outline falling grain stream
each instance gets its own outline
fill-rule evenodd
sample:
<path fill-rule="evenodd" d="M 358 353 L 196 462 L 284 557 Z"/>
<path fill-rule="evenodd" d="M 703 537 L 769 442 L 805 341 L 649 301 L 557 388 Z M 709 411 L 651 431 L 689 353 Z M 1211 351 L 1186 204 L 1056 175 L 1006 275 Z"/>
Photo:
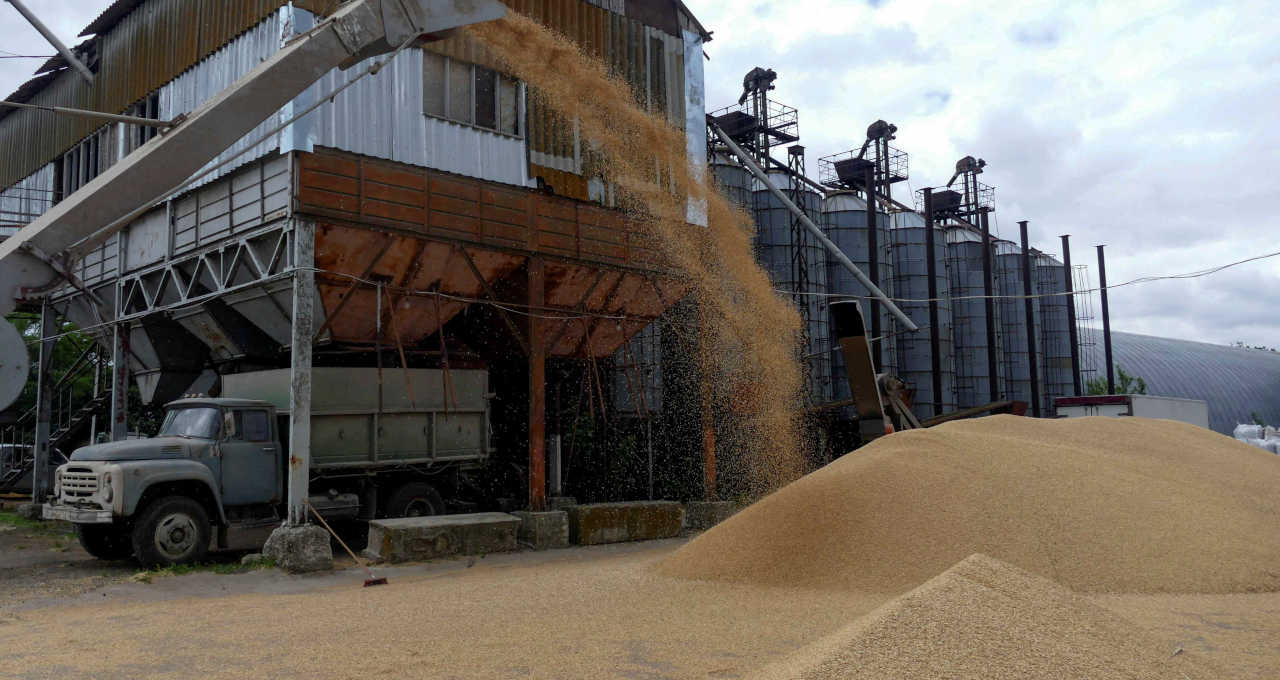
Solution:
<path fill-rule="evenodd" d="M 583 53 L 576 44 L 524 16 L 512 13 L 502 20 L 468 27 L 466 31 L 499 59 L 510 73 L 529 84 L 541 99 L 568 120 L 575 121 L 582 136 L 602 159 L 603 173 L 623 197 L 623 207 L 639 219 L 651 241 L 694 293 L 703 319 L 701 333 L 710 350 L 701 353 L 701 372 L 731 404 L 737 439 L 744 442 L 741 465 L 753 495 L 782 486 L 803 473 L 797 410 L 802 375 L 797 356 L 801 317 L 791 303 L 776 294 L 767 275 L 755 261 L 751 242 L 754 226 L 749 216 L 729 203 L 688 158 L 685 133 L 659 117 L 637 108 L 630 86 L 611 76 L 603 62 Z M 707 227 L 690 224 L 686 218 L 689 204 L 706 207 Z"/>

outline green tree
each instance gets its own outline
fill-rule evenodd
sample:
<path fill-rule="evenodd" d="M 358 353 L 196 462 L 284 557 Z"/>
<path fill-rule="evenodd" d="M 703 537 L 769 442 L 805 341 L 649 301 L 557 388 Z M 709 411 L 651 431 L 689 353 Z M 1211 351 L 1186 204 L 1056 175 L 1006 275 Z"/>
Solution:
<path fill-rule="evenodd" d="M 1147 394 L 1147 386 L 1144 379 L 1130 374 L 1123 367 L 1116 365 L 1116 394 Z M 1108 394 L 1107 378 L 1103 375 L 1089 380 L 1086 385 L 1086 394 L 1091 395 L 1104 395 Z"/>

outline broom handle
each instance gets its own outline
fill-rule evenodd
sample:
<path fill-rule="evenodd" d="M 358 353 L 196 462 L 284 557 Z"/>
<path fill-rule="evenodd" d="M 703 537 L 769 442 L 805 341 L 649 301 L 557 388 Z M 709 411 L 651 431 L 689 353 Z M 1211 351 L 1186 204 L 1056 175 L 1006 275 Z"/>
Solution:
<path fill-rule="evenodd" d="M 327 523 L 314 507 L 304 497 L 303 502 L 311 511 L 324 527 L 340 544 L 359 566 L 368 572 L 371 578 L 374 576 L 372 571 L 365 564 L 347 545 L 341 538 Z"/>

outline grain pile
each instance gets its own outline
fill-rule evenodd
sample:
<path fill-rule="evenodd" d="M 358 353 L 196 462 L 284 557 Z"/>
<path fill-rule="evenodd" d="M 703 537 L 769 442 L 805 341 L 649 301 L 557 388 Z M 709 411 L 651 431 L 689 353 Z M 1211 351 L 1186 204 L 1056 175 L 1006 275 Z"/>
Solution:
<path fill-rule="evenodd" d="M 1205 429 L 1169 421 L 1132 418 L 1041 419 L 993 416 L 885 437 L 776 492 L 686 545 L 659 565 L 660 572 L 677 577 L 844 589 L 897 594 L 918 586 L 973 553 L 984 553 L 1083 592 L 1216 593 L 1280 590 L 1280 458 Z"/>
<path fill-rule="evenodd" d="M 1225 675 L 1192 654 L 1178 653 L 1172 644 L 1137 632 L 1132 624 L 1060 586 L 983 555 L 973 555 L 923 585 L 830 636 L 799 651 L 759 674 L 757 680 L 843 680 L 911 678 L 988 679 L 1013 678 L 1028 679 L 1089 678 L 1093 680 L 1134 680 L 1164 678 L 1215 679 Z"/>

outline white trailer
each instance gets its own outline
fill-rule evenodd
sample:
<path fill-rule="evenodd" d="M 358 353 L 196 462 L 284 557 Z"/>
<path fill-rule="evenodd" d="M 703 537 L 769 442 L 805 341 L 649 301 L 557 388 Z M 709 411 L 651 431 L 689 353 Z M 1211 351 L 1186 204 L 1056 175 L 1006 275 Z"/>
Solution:
<path fill-rule="evenodd" d="M 1171 420 L 1187 423 L 1209 429 L 1208 405 L 1206 401 L 1159 396 L 1136 395 L 1103 395 L 1076 397 L 1059 397 L 1054 400 L 1057 417 L 1111 416 L 1115 417 L 1130 416 Z"/>

